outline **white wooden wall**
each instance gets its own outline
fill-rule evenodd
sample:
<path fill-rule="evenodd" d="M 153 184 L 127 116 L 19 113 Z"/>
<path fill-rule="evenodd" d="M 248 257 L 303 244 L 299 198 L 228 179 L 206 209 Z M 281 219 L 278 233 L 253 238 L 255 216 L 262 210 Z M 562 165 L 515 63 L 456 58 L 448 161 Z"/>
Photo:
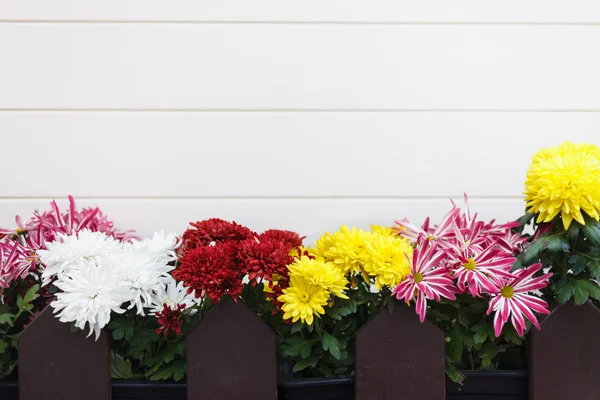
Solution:
<path fill-rule="evenodd" d="M 0 226 L 12 226 L 15 213 L 27 215 L 35 208 L 45 208 L 51 199 L 73 194 L 81 205 L 98 204 L 122 227 L 138 229 L 144 236 L 155 230 L 184 231 L 188 221 L 216 216 L 236 220 L 258 230 L 274 227 L 296 230 L 312 238 L 343 223 L 366 227 L 371 223 L 387 224 L 405 215 L 418 221 L 429 215 L 439 219 L 449 207 L 448 198 L 469 194 L 474 208 L 485 218 L 515 219 L 524 209 L 521 193 L 530 156 L 540 147 L 568 140 L 600 143 L 600 3 L 595 0 L 453 0 L 168 0 L 0 0 L 0 135 L 1 141 Z"/>

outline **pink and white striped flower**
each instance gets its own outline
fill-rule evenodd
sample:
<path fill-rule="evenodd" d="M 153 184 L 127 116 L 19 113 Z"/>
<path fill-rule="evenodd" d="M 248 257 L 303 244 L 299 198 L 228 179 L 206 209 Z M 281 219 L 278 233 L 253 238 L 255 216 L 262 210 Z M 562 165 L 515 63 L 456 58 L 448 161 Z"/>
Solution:
<path fill-rule="evenodd" d="M 446 256 L 444 252 L 438 250 L 438 245 L 435 241 L 425 240 L 420 248 L 416 248 L 413 252 L 413 256 L 411 266 L 411 271 L 407 278 L 403 281 L 393 290 L 393 294 L 398 299 L 403 299 L 408 303 L 415 298 L 416 302 L 416 311 L 420 318 L 422 323 L 425 318 L 427 306 L 427 300 L 431 300 L 440 301 L 442 297 L 455 301 L 455 287 L 447 269 L 441 265 L 442 261 Z"/>
<path fill-rule="evenodd" d="M 495 311 L 494 320 L 494 329 L 496 337 L 500 335 L 504 324 L 510 319 L 519 336 L 523 335 L 526 329 L 525 317 L 528 320 L 539 330 L 540 326 L 533 312 L 541 314 L 549 314 L 547 303 L 541 299 L 528 293 L 546 287 L 552 274 L 546 274 L 536 277 L 533 276 L 542 269 L 542 264 L 534 264 L 526 268 L 513 272 L 513 278 L 505 281 L 499 288 L 498 294 L 491 299 L 487 315 Z"/>
<path fill-rule="evenodd" d="M 452 226 L 454 221 L 460 212 L 459 208 L 454 207 L 443 218 L 439 225 L 432 227 L 429 226 L 429 218 L 426 219 L 422 227 L 419 227 L 413 224 L 406 218 L 401 220 L 395 221 L 392 229 L 399 235 L 408 239 L 412 244 L 420 244 L 427 240 L 424 239 L 433 240 L 441 240 L 453 235 L 454 235 Z"/>
<path fill-rule="evenodd" d="M 511 271 L 512 265 L 516 259 L 510 254 L 505 252 L 499 246 L 492 244 L 482 250 L 471 253 L 471 249 L 461 250 L 456 247 L 452 248 L 448 251 L 448 255 L 451 259 L 450 264 L 453 268 L 453 277 L 456 281 L 458 289 L 462 292 L 466 292 L 468 290 L 473 297 L 479 297 L 484 293 L 494 294 L 498 292 L 499 288 L 502 284 L 502 279 L 508 279 L 512 277 Z"/>
<path fill-rule="evenodd" d="M 25 277 L 29 272 L 32 261 L 37 258 L 34 254 L 22 246 L 15 242 L 13 243 L 0 243 L 0 288 L 7 288 L 14 279 Z"/>

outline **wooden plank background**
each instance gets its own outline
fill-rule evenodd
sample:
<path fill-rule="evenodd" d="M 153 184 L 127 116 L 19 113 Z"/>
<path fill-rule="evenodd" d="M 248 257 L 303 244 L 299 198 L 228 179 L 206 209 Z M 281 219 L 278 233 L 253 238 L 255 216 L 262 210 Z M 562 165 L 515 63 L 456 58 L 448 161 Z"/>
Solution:
<path fill-rule="evenodd" d="M 411 2 L 402 0 L 292 1 L 192 0 L 108 0 L 101 3 L 84 0 L 0 0 L 0 142 L 4 172 L 0 189 L 0 226 L 12 226 L 15 212 L 26 216 L 35 208 L 46 208 L 49 200 L 72 194 L 84 204 L 99 204 L 123 227 L 137 228 L 143 235 L 162 229 L 183 231 L 188 221 L 215 216 L 233 218 L 258 230 L 274 227 L 298 230 L 312 239 L 324 231 L 337 229 L 342 222 L 367 227 L 369 222 L 386 224 L 405 215 L 419 221 L 429 215 L 440 218 L 449 207 L 448 197 L 459 198 L 467 191 L 481 215 L 502 220 L 517 218 L 524 209 L 522 198 L 523 182 L 530 157 L 538 148 L 568 140 L 600 143 L 599 53 L 595 49 L 600 36 L 600 3 L 589 1 L 509 1 L 484 4 L 475 0 Z"/>

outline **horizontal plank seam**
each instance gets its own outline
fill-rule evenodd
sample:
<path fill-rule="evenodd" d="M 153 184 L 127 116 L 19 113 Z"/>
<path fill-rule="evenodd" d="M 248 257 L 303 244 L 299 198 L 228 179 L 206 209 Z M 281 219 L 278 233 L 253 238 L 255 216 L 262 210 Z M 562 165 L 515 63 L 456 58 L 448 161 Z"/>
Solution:
<path fill-rule="evenodd" d="M 82 19 L 16 19 L 4 18 L 0 20 L 0 24 L 37 24 L 41 23 L 46 24 L 196 24 L 249 25 L 257 25 L 261 24 L 268 25 L 495 25 L 518 26 L 599 26 L 600 22 L 569 22 L 549 21 L 545 22 L 539 21 L 378 21 L 374 20 L 370 21 L 342 20 L 343 21 L 320 20 L 308 21 L 280 20 L 255 20 L 251 21 L 245 20 L 159 20 L 126 20 Z"/>
<path fill-rule="evenodd" d="M 189 108 L 174 108 L 170 109 L 152 108 L 0 108 L 0 113 L 7 112 L 133 112 L 178 113 L 599 113 L 600 109 L 404 109 L 400 108 L 396 109 L 391 108 L 387 109 L 370 108 L 356 109 L 349 108 L 297 109 L 271 109 L 267 108 L 255 109 L 239 109 L 233 108 L 229 109 Z"/>
<path fill-rule="evenodd" d="M 451 198 L 459 198 L 463 196 L 457 193 L 452 195 L 444 196 L 74 196 L 79 200 L 133 200 L 149 200 L 153 201 L 158 200 L 179 200 L 183 201 L 192 200 L 276 200 L 379 200 L 402 200 L 415 201 L 413 200 L 435 201 L 442 200 L 447 201 Z M 54 198 L 58 199 L 66 198 L 66 193 L 63 197 L 43 196 L 0 196 L 0 201 L 33 201 L 46 200 L 50 201 Z M 470 200 L 494 200 L 505 201 L 522 200 L 522 196 L 469 196 Z"/>

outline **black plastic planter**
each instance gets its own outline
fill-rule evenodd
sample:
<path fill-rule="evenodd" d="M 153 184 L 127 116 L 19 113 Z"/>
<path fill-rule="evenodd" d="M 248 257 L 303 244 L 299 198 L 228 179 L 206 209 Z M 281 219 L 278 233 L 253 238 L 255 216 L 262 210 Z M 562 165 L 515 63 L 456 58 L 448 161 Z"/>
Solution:
<path fill-rule="evenodd" d="M 446 400 L 528 400 L 528 381 L 527 372 L 517 371 L 462 371 L 467 378 L 463 385 L 459 385 L 447 379 L 446 388 Z"/>
<path fill-rule="evenodd" d="M 476 371 L 464 371 L 467 378 L 463 386 L 447 381 L 447 400 L 527 400 L 528 382 L 527 372 L 503 371 L 480 372 Z M 353 378 L 334 379 L 306 378 L 308 379 L 292 379 L 280 381 L 279 386 L 279 400 L 354 400 L 354 382 Z M 113 400 L 186 400 L 186 383 L 170 383 L 139 381 L 114 381 L 112 385 Z M 0 400 L 18 400 L 18 386 L 15 380 L 1 380 L 0 385 Z"/>

